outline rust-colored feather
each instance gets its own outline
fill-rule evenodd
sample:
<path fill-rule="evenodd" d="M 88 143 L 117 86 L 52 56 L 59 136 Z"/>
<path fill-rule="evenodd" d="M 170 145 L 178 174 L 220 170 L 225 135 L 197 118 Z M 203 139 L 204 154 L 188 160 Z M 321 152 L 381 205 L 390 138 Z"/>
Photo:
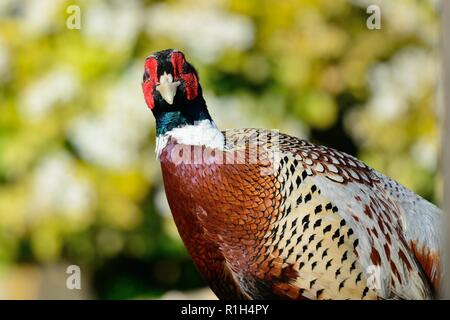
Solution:
<path fill-rule="evenodd" d="M 249 159 L 251 150 L 248 142 L 238 148 L 225 150 L 220 164 L 210 158 L 220 156 L 202 146 L 183 146 L 191 150 L 191 158 L 184 163 L 175 163 L 171 157 L 174 150 L 181 145 L 171 138 L 160 155 L 166 195 L 180 235 L 199 270 L 220 298 L 260 299 L 265 298 L 298 299 L 347 299 L 430 298 L 439 276 L 437 255 L 412 242 L 411 247 L 408 243 L 414 235 L 406 232 L 402 220 L 406 207 L 387 192 L 384 178 L 355 158 L 331 149 L 315 146 L 307 142 L 285 135 L 280 135 L 281 158 L 275 165 L 273 174 L 262 174 L 263 170 L 271 167 L 267 150 L 259 155 L 258 163 L 232 163 L 233 158 Z M 253 129 L 234 130 L 226 143 L 243 136 L 248 140 L 258 138 L 258 131 Z M 210 155 L 195 165 L 193 155 L 197 153 Z M 372 271 L 380 278 L 371 285 Z M 264 147 L 270 147 L 270 140 Z"/>

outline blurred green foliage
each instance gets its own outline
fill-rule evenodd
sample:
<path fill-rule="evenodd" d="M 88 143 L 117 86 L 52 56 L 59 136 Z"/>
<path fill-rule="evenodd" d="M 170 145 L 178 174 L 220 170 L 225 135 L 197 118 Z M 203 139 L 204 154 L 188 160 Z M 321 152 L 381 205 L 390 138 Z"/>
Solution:
<path fill-rule="evenodd" d="M 165 201 L 158 163 L 154 154 L 154 121 L 141 96 L 140 85 L 144 58 L 151 52 L 171 47 L 181 49 L 198 69 L 211 113 L 220 127 L 270 127 L 351 153 L 431 200 L 439 200 L 439 182 L 437 178 L 438 138 L 436 95 L 437 16 L 434 1 L 286 0 L 86 1 L 10 1 L 0 3 L 0 266 L 11 268 L 25 263 L 46 264 L 61 261 L 79 265 L 90 273 L 95 298 L 157 297 L 168 290 L 184 290 L 204 285 L 192 264 L 179 238 Z M 368 30 L 366 7 L 377 3 L 381 9 L 383 27 L 379 30 Z M 66 28 L 67 7 L 74 4 L 81 7 L 81 30 Z"/>

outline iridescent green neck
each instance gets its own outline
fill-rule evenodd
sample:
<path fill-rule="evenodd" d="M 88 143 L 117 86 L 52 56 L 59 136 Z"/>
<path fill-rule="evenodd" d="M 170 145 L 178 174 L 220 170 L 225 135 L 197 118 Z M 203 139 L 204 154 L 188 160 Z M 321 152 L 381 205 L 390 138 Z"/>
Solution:
<path fill-rule="evenodd" d="M 212 120 L 205 103 L 201 103 L 197 104 L 193 104 L 173 111 L 165 111 L 155 115 L 156 121 L 156 130 L 157 136 L 162 135 L 172 130 L 172 129 L 182 127 L 188 125 L 192 125 L 199 121 L 204 120 Z"/>

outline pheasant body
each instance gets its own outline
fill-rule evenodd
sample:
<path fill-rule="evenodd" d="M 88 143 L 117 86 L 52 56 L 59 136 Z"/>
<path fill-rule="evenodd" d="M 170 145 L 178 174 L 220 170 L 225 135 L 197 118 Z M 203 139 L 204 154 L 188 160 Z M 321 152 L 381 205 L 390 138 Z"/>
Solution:
<path fill-rule="evenodd" d="M 428 299 L 433 297 L 439 278 L 439 243 L 437 233 L 439 221 L 439 209 L 392 180 L 375 171 L 350 155 L 283 134 L 272 140 L 270 131 L 257 129 L 243 129 L 220 132 L 211 120 L 197 83 L 194 90 L 189 90 L 189 95 L 177 94 L 173 97 L 153 97 L 153 111 L 158 122 L 164 124 L 158 136 L 157 151 L 160 158 L 166 194 L 177 228 L 196 266 L 219 298 L 263 299 L 267 298 L 296 299 Z M 173 59 L 175 51 L 166 51 L 155 54 L 156 60 L 172 61 L 167 70 L 167 64 L 152 77 L 166 77 L 166 72 L 176 73 L 178 54 Z M 165 92 L 163 79 L 152 92 Z"/>
<path fill-rule="evenodd" d="M 384 189 L 390 182 L 353 157 L 331 149 L 316 146 L 286 135 L 280 135 L 281 152 L 275 175 L 262 175 L 259 164 L 215 165 L 204 159 L 205 165 L 173 164 L 170 156 L 176 143 L 168 144 L 162 153 L 161 160 L 166 192 L 178 229 L 192 257 L 219 297 L 315 299 L 432 298 L 432 291 L 429 279 L 436 279 L 436 270 L 422 270 L 401 223 L 402 208 Z M 225 135 L 250 141 L 261 131 L 246 129 Z M 371 275 L 382 277 L 370 284 L 367 277 Z M 234 150 L 228 150 L 227 155 L 234 155 Z M 228 284 L 226 290 L 222 288 L 224 283 Z"/>

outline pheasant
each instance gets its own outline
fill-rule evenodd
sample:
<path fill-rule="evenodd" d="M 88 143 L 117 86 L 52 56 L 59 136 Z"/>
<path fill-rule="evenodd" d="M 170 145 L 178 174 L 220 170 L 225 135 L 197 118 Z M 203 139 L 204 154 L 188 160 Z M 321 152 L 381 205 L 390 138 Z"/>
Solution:
<path fill-rule="evenodd" d="M 284 134 L 262 129 L 239 129 L 220 131 L 210 116 L 203 96 L 198 74 L 181 51 L 170 49 L 154 53 L 146 59 L 142 85 L 145 100 L 156 120 L 156 152 L 161 164 L 165 192 L 179 233 L 197 268 L 217 296 L 222 299 L 433 299 L 440 279 L 438 227 L 441 213 L 438 208 L 398 183 L 371 168 L 351 155 Z"/>

